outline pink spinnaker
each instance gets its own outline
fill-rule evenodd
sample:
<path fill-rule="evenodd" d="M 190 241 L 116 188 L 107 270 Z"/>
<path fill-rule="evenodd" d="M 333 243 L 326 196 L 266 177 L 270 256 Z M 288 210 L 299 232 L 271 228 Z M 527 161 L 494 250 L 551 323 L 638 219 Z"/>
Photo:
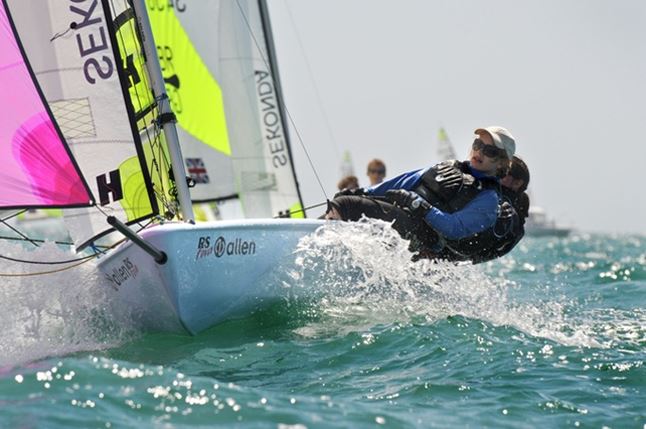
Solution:
<path fill-rule="evenodd" d="M 75 167 L 66 148 L 66 144 L 59 135 L 47 111 L 20 51 L 16 37 L 11 27 L 4 4 L 0 1 L 0 95 L 0 185 L 0 207 L 61 206 L 89 205 L 90 198 L 82 179 Z"/>

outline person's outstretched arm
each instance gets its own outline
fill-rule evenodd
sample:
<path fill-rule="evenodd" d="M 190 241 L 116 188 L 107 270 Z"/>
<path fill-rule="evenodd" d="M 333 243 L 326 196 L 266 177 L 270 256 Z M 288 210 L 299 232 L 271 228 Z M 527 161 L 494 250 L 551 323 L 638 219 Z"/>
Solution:
<path fill-rule="evenodd" d="M 421 177 L 426 171 L 428 169 L 421 169 L 405 173 L 399 175 L 374 186 L 366 188 L 366 194 L 373 196 L 384 196 L 386 191 L 393 189 L 401 189 L 410 190 L 418 185 Z"/>

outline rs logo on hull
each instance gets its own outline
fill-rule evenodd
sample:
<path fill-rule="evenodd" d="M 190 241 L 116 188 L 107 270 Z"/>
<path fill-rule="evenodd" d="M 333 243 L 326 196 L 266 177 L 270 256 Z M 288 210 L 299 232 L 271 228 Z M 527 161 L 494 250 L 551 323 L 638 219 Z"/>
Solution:
<path fill-rule="evenodd" d="M 205 236 L 199 238 L 197 247 L 196 260 L 211 256 L 218 258 L 226 256 L 233 256 L 242 257 L 256 254 L 256 243 L 252 240 L 247 240 L 237 237 L 227 240 L 224 236 L 219 236 L 213 241 L 211 237 Z"/>

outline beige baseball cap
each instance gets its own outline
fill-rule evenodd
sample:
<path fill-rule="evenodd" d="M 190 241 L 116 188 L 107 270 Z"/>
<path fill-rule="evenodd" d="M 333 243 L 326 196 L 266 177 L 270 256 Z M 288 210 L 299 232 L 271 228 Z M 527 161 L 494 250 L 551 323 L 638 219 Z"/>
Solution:
<path fill-rule="evenodd" d="M 493 141 L 495 146 L 501 149 L 505 150 L 508 158 L 510 159 L 514 156 L 516 146 L 514 138 L 508 130 L 502 127 L 498 126 L 490 126 L 483 128 L 479 128 L 475 130 L 475 133 L 478 134 L 485 132 L 489 134 Z"/>

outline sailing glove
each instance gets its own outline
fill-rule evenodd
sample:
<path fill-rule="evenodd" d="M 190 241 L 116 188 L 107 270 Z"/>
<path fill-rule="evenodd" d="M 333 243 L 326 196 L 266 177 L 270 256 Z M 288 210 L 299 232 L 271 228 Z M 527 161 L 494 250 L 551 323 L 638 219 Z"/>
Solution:
<path fill-rule="evenodd" d="M 499 206 L 498 218 L 501 219 L 509 219 L 513 217 L 516 213 L 513 207 L 509 202 L 505 201 Z"/>
<path fill-rule="evenodd" d="M 412 191 L 408 191 L 403 189 L 398 189 L 394 190 L 389 190 L 385 192 L 385 198 L 398 206 L 414 215 L 423 217 L 426 213 L 431 208 L 430 204 L 416 193 Z"/>
<path fill-rule="evenodd" d="M 342 196 L 360 196 L 367 195 L 365 188 L 345 188 L 335 194 L 334 197 L 335 198 Z"/>

